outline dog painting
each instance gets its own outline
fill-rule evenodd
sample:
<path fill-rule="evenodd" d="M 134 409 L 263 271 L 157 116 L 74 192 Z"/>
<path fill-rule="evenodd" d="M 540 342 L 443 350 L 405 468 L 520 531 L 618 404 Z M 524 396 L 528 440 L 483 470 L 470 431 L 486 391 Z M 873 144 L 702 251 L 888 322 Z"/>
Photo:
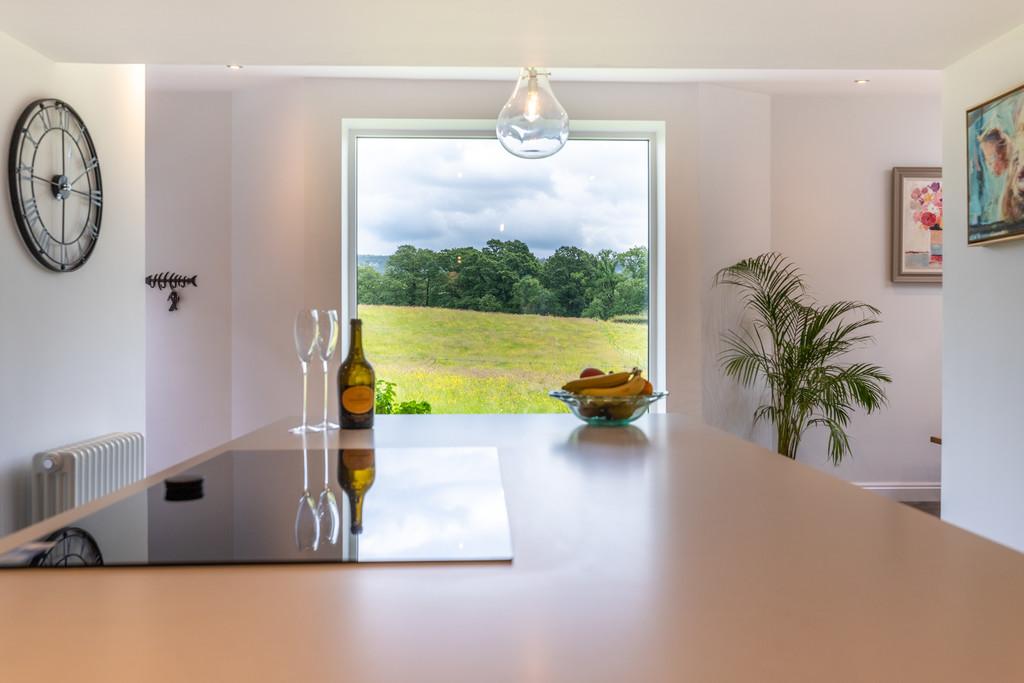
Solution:
<path fill-rule="evenodd" d="M 1024 236 L 1024 85 L 967 112 L 968 198 L 968 244 L 975 244 Z"/>

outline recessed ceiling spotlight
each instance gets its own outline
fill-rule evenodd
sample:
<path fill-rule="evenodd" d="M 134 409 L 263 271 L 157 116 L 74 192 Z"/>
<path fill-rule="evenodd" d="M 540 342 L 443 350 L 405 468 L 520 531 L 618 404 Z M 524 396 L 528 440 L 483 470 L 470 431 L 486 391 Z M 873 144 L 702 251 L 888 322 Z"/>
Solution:
<path fill-rule="evenodd" d="M 869 79 L 856 79 L 852 82 L 857 85 L 865 85 L 869 83 Z"/>
<path fill-rule="evenodd" d="M 238 64 L 229 64 L 225 66 L 231 70 L 240 70 L 244 67 L 243 66 Z"/>

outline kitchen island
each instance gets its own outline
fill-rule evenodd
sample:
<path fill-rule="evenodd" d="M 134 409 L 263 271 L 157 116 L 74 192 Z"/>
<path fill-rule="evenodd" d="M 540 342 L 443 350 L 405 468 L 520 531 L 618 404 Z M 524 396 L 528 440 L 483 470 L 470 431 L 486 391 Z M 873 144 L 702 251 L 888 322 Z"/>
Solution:
<path fill-rule="evenodd" d="M 503 416 L 380 416 L 372 432 L 332 433 L 330 447 L 487 446 L 498 448 L 514 551 L 512 563 L 109 568 L 0 571 L 0 681 L 35 680 L 63 670 L 73 681 L 322 680 L 389 681 L 1024 681 L 1024 556 L 680 415 L 651 415 L 625 429 L 587 427 L 567 415 Z M 254 432 L 117 493 L 0 540 L 0 554 L 224 451 L 301 449 L 301 437 L 287 433 L 291 418 Z"/>

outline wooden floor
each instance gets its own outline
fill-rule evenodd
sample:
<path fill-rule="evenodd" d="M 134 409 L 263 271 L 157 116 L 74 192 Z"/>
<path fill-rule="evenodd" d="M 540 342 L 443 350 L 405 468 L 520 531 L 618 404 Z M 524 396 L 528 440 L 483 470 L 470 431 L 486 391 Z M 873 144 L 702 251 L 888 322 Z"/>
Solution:
<path fill-rule="evenodd" d="M 941 502 L 937 501 L 926 501 L 924 502 L 905 502 L 904 504 L 915 508 L 929 514 L 939 517 L 941 516 Z"/>

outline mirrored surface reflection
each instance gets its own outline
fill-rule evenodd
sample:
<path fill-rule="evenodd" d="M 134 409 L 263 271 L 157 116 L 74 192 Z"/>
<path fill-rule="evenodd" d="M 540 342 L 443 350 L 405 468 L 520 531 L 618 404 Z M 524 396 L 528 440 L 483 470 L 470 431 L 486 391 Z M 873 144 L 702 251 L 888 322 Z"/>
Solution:
<path fill-rule="evenodd" d="M 333 545 L 338 542 L 341 525 L 341 517 L 337 499 L 329 479 L 329 450 L 326 432 L 323 436 L 323 488 L 320 492 L 317 503 L 317 516 L 319 521 L 321 541 Z"/>
<path fill-rule="evenodd" d="M 642 430 L 632 425 L 613 427 L 606 427 L 586 425 L 580 425 L 568 436 L 567 445 L 570 449 L 583 449 L 595 446 L 613 449 L 622 449 L 643 451 L 649 443 L 648 437 Z"/>
<path fill-rule="evenodd" d="M 75 521 L 72 525 L 87 531 L 97 541 L 105 566 L 199 564 L 454 561 L 512 560 L 512 546 L 496 448 L 393 448 L 329 450 L 323 441 L 309 448 L 287 451 L 226 452 L 180 475 L 190 487 L 201 481 L 201 495 L 167 495 L 167 481 L 161 481 L 146 490 Z M 26 547 L 27 552 L 0 559 L 0 566 L 26 566 L 38 552 Z M 332 497 L 337 518 L 331 512 Z"/>
<path fill-rule="evenodd" d="M 349 530 L 352 535 L 360 535 L 363 530 L 363 512 L 366 495 L 373 486 L 376 474 L 375 459 L 375 451 L 371 449 L 339 449 L 338 454 L 338 462 L 337 471 L 339 483 L 349 502 Z"/>
<path fill-rule="evenodd" d="M 309 455 L 307 438 L 304 432 L 303 439 L 302 465 L 303 469 L 303 490 L 299 497 L 295 519 L 294 534 L 295 546 L 300 552 L 308 550 L 313 551 L 318 550 L 321 538 L 319 512 L 317 505 L 310 491 L 309 482 Z"/>

